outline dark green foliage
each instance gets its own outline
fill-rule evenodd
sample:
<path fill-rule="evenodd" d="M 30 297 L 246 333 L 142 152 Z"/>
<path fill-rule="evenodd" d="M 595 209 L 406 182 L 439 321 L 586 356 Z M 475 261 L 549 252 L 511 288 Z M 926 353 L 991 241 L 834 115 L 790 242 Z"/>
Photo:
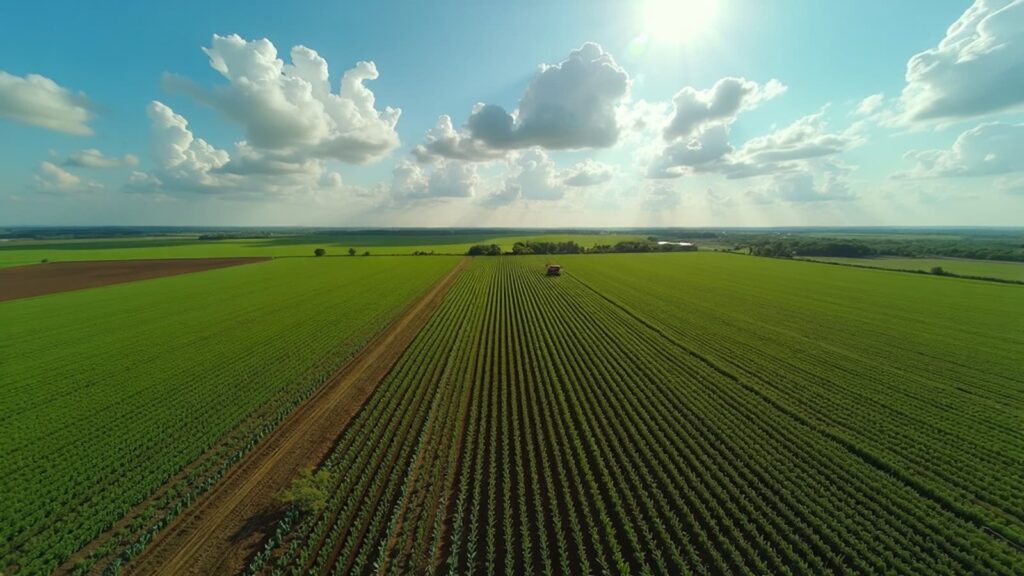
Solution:
<path fill-rule="evenodd" d="M 594 253 L 635 253 L 658 252 L 682 252 L 697 251 L 697 245 L 684 246 L 677 243 L 658 244 L 657 241 L 625 241 L 619 242 L 614 245 L 596 245 L 587 252 Z"/>
<path fill-rule="evenodd" d="M 471 256 L 492 256 L 501 255 L 502 251 L 500 246 L 496 244 L 492 244 L 488 245 L 474 245 L 469 248 L 467 254 Z"/>
<path fill-rule="evenodd" d="M 753 255 L 775 257 L 860 257 L 883 256 L 924 257 L 938 256 L 985 260 L 1024 261 L 1024 249 L 1015 243 L 1013 237 L 1004 238 L 1000 236 L 970 235 L 948 239 L 940 238 L 917 238 L 910 235 L 903 237 L 896 235 L 890 237 L 854 239 L 844 238 L 826 238 L 796 234 L 762 236 L 748 235 L 734 243 L 735 248 L 748 250 Z"/>
<path fill-rule="evenodd" d="M 318 257 L 324 256 L 326 254 L 326 250 L 323 248 L 317 248 L 314 250 L 314 254 L 317 258 Z"/>
<path fill-rule="evenodd" d="M 862 242 L 817 239 L 813 238 L 791 238 L 757 242 L 749 245 L 750 254 L 757 256 L 782 257 L 787 258 L 796 256 L 851 257 L 865 257 L 875 255 L 876 251 L 870 246 Z"/>
<path fill-rule="evenodd" d="M 513 246 L 513 254 L 523 255 L 526 254 L 572 254 L 582 253 L 586 250 L 574 241 L 555 242 L 533 241 L 527 241 L 525 242 L 516 242 Z"/>

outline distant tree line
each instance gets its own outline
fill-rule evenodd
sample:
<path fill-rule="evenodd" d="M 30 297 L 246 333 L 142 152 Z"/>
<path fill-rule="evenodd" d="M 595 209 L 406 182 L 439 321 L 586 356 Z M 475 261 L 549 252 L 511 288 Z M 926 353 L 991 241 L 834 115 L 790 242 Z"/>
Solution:
<path fill-rule="evenodd" d="M 596 245 L 588 251 L 594 253 L 631 253 L 654 252 L 673 252 L 696 251 L 698 246 L 692 244 L 684 246 L 673 242 L 662 244 L 652 241 L 623 241 L 613 245 Z"/>
<path fill-rule="evenodd" d="M 273 237 L 276 235 L 268 232 L 237 233 L 221 232 L 216 233 L 205 233 L 198 236 L 197 239 L 201 241 L 216 241 L 223 240 L 246 239 L 257 239 Z"/>
<path fill-rule="evenodd" d="M 871 246 L 857 241 L 833 240 L 823 240 L 811 238 L 794 238 L 790 239 L 779 239 L 749 244 L 750 255 L 788 258 L 796 256 L 854 257 L 863 257 L 872 256 L 877 253 Z"/>
<path fill-rule="evenodd" d="M 546 255 L 596 253 L 623 253 L 696 251 L 696 246 L 682 246 L 678 244 L 659 244 L 655 241 L 645 240 L 619 242 L 613 245 L 597 245 L 589 249 L 584 248 L 574 241 L 558 242 L 530 241 L 514 243 L 512 250 L 507 254 L 518 255 L 528 255 L 533 254 Z M 503 254 L 501 247 L 495 244 L 488 245 L 475 245 L 470 247 L 468 254 L 474 256 L 486 255 L 490 256 Z"/>
<path fill-rule="evenodd" d="M 513 245 L 512 254 L 520 255 L 537 254 L 575 254 L 584 253 L 586 250 L 574 241 L 558 242 L 530 241 L 525 242 L 517 242 Z"/>
<path fill-rule="evenodd" d="M 1010 242 L 984 238 L 960 239 L 903 239 L 897 238 L 854 240 L 805 237 L 778 237 L 757 239 L 735 246 L 739 250 L 746 249 L 751 255 L 786 258 L 807 256 L 828 257 L 848 257 L 895 256 L 915 258 L 939 256 L 987 260 L 1024 261 L 1024 247 Z"/>

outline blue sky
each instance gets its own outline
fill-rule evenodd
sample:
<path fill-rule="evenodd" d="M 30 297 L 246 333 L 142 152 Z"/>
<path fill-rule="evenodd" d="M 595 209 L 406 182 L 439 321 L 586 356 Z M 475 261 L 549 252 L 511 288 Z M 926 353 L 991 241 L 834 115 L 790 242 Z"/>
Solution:
<path fill-rule="evenodd" d="M 393 225 L 437 226 L 836 225 L 1024 225 L 1024 114 L 1024 4 L 1021 0 L 865 2 L 698 0 L 642 2 L 450 2 L 390 3 L 308 2 L 296 7 L 264 2 L 18 3 L 5 11 L 0 51 L 0 224 Z M 362 80 L 349 94 L 338 90 L 343 73 L 353 68 Z M 305 46 L 306 73 L 295 68 L 294 46 Z M 323 88 L 314 78 L 324 63 L 331 74 Z"/>

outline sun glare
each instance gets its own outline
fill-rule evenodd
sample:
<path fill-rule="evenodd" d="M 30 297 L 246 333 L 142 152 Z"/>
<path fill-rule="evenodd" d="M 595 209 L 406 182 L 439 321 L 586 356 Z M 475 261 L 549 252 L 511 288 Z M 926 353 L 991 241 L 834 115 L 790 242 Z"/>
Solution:
<path fill-rule="evenodd" d="M 686 43 L 705 36 L 714 24 L 718 11 L 718 0 L 647 0 L 644 6 L 644 22 L 646 34 L 656 41 L 675 43 Z"/>

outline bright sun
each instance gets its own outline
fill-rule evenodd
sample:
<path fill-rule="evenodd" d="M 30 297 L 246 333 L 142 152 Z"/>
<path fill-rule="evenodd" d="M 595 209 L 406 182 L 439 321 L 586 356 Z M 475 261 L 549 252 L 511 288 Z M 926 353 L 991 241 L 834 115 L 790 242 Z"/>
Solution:
<path fill-rule="evenodd" d="M 687 43 L 706 35 L 713 24 L 718 11 L 718 0 L 647 0 L 644 6 L 644 21 L 646 33 L 654 40 L 675 43 Z"/>

